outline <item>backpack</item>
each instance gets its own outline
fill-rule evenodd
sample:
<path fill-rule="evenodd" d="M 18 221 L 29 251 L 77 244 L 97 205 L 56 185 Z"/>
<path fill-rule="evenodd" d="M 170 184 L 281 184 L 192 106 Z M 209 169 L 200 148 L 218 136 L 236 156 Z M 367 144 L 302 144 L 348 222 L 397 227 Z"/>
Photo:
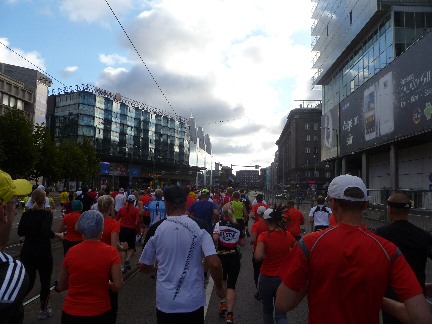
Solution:
<path fill-rule="evenodd" d="M 329 214 L 330 214 L 330 211 L 324 206 L 323 205 L 321 209 L 320 206 L 316 206 L 316 207 L 312 215 L 312 217 L 314 217 L 316 212 L 317 212 L 321 211 L 326 213 Z"/>

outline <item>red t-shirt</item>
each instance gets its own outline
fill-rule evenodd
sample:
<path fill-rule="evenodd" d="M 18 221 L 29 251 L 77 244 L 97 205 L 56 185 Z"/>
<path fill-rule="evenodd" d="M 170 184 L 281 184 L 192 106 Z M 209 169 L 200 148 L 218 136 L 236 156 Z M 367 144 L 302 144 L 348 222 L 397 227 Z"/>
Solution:
<path fill-rule="evenodd" d="M 149 202 L 153 200 L 153 199 L 150 195 L 146 194 L 147 195 L 143 195 L 140 199 L 141 202 L 143 202 L 143 206 L 146 206 L 148 203 Z M 145 210 L 144 209 L 143 216 L 146 217 L 150 217 L 150 212 Z"/>
<path fill-rule="evenodd" d="M 264 242 L 264 257 L 260 272 L 262 275 L 269 276 L 279 276 L 279 268 L 282 262 L 285 258 L 290 252 L 291 248 L 296 241 L 292 235 L 289 232 L 277 229 L 278 230 L 268 231 L 262 232 L 258 237 L 258 242 Z"/>
<path fill-rule="evenodd" d="M 66 214 L 63 219 L 64 222 L 66 226 L 66 234 L 64 238 L 66 240 L 74 242 L 78 241 L 82 241 L 83 239 L 82 235 L 75 229 L 76 224 L 81 214 L 76 212 L 71 212 L 73 213 Z"/>
<path fill-rule="evenodd" d="M 108 285 L 111 274 L 111 266 L 121 263 L 118 251 L 113 247 L 107 245 L 99 241 L 86 240 L 81 243 L 73 247 L 71 247 L 63 260 L 62 268 L 66 269 L 69 275 L 69 285 L 68 292 L 64 300 L 63 311 L 68 314 L 78 316 L 93 316 L 102 314 L 111 309 L 108 289 Z"/>
<path fill-rule="evenodd" d="M 294 237 L 296 237 L 300 236 L 300 225 L 305 222 L 304 221 L 304 217 L 301 211 L 295 208 L 291 208 L 285 212 L 283 216 L 287 221 L 286 230 L 290 232 Z"/>
<path fill-rule="evenodd" d="M 120 219 L 120 226 L 122 227 L 129 228 L 133 228 L 135 229 L 137 224 L 139 224 L 140 220 L 139 213 L 139 209 L 133 206 L 126 205 L 119 210 L 116 216 L 116 220 L 119 221 Z"/>
<path fill-rule="evenodd" d="M 117 195 L 119 194 L 119 192 L 114 191 L 113 192 L 112 191 L 110 195 L 114 200 L 116 196 Z"/>
<path fill-rule="evenodd" d="M 251 212 L 253 213 L 255 222 L 257 222 L 259 219 L 259 217 L 257 213 L 257 209 L 261 206 L 267 207 L 266 208 L 266 209 L 270 208 L 270 206 L 264 203 L 260 202 L 261 203 L 258 203 L 252 206 Z"/>
<path fill-rule="evenodd" d="M 92 199 L 94 204 L 96 201 L 97 192 L 95 191 L 90 191 L 92 192 L 88 192 L 88 194 Z"/>
<path fill-rule="evenodd" d="M 224 205 L 229 202 L 233 200 L 232 197 L 232 195 L 226 194 L 225 195 L 223 198 L 223 205 Z"/>
<path fill-rule="evenodd" d="M 408 263 L 394 244 L 372 233 L 364 226 L 351 226 L 344 224 L 340 224 L 325 230 L 308 234 L 303 238 L 284 261 L 280 271 L 280 276 L 284 284 L 292 290 L 298 291 L 308 283 L 309 323 L 379 323 L 379 313 L 382 303 L 382 299 L 388 287 L 392 288 L 401 301 L 422 293 L 422 289 Z"/>
<path fill-rule="evenodd" d="M 109 245 L 111 245 L 111 233 L 114 232 L 120 233 L 120 222 L 110 217 L 104 217 L 104 228 L 102 236 L 101 241 Z"/>
<path fill-rule="evenodd" d="M 333 226 L 337 225 L 336 219 L 335 218 L 333 214 L 330 214 L 329 219 L 329 223 L 330 227 Z"/>
<path fill-rule="evenodd" d="M 195 199 L 190 195 L 187 196 L 187 200 L 185 208 L 187 211 L 191 205 L 197 201 L 196 199 Z"/>
<path fill-rule="evenodd" d="M 252 233 L 257 233 L 257 239 L 262 232 L 268 231 L 268 228 L 263 219 L 261 219 L 253 224 L 251 230 Z M 256 241 L 253 247 L 253 251 L 255 251 L 256 247 L 257 241 Z"/>

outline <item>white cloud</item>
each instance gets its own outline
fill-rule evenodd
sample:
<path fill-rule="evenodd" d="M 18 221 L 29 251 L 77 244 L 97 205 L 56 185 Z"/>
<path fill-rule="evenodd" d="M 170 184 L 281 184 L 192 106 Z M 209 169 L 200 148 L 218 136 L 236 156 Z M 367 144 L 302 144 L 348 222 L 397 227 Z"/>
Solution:
<path fill-rule="evenodd" d="M 69 66 L 67 67 L 66 67 L 64 71 L 68 73 L 72 73 L 77 71 L 78 69 L 78 67 L 76 66 Z"/>
<path fill-rule="evenodd" d="M 149 7 L 127 25 L 127 30 L 137 49 L 167 97 L 180 115 L 187 116 L 192 112 L 198 125 L 204 125 L 204 130 L 209 133 L 212 139 L 214 151 L 223 163 L 237 159 L 246 161 L 256 159 L 270 164 L 277 148 L 274 143 L 278 138 L 290 109 L 298 106 L 293 100 L 319 98 L 321 94 L 311 91 L 310 14 L 310 3 L 306 1 L 296 2 L 295 9 L 291 2 L 281 0 L 259 1 L 246 0 L 233 2 L 209 0 L 161 0 Z M 169 107 L 141 63 L 130 68 L 129 76 L 124 75 L 125 79 L 133 79 L 137 86 L 126 89 L 128 97 L 137 97 L 146 102 L 151 99 L 153 105 L 169 111 Z M 244 116 L 248 119 L 221 123 L 220 120 L 234 119 Z M 126 48 L 130 46 L 125 39 L 123 43 Z M 264 139 L 266 143 L 263 147 L 259 145 Z"/>
<path fill-rule="evenodd" d="M 97 23 L 106 24 L 107 21 L 114 21 L 114 16 L 105 1 L 83 0 L 62 0 L 60 4 L 60 10 L 68 16 L 73 21 L 85 21 L 89 23 Z M 130 11 L 133 6 L 133 0 L 110 0 L 109 3 L 112 9 L 119 18 L 125 13 Z"/>
<path fill-rule="evenodd" d="M 99 54 L 99 61 L 103 63 L 104 64 L 109 65 L 124 64 L 129 63 L 129 61 L 126 57 L 118 55 L 119 54 L 108 54 L 110 55 L 104 54 Z"/>
<path fill-rule="evenodd" d="M 118 77 L 122 74 L 124 74 L 128 72 L 125 68 L 116 68 L 108 67 L 104 69 L 102 74 L 102 78 L 115 79 Z"/>
<path fill-rule="evenodd" d="M 4 38 L 0 37 L 0 55 L 1 61 L 10 64 L 24 67 L 34 69 L 41 70 L 43 73 L 46 69 L 44 61 L 40 54 L 36 51 L 26 52 L 18 48 L 16 48 L 10 45 L 8 38 Z M 9 47 L 10 49 L 6 48 Z"/>

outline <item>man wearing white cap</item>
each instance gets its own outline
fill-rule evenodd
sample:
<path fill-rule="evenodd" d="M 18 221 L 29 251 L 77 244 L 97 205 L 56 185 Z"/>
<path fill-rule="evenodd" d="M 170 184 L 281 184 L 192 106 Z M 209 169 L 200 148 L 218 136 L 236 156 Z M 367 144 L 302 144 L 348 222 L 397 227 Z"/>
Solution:
<path fill-rule="evenodd" d="M 404 314 L 414 323 L 432 323 L 432 319 L 421 288 L 412 270 L 398 248 L 392 243 L 370 232 L 362 223 L 362 211 L 367 208 L 367 188 L 360 178 L 349 175 L 342 175 L 333 179 L 329 186 L 327 200 L 337 222 L 336 226 L 304 236 L 285 260 L 280 275 L 282 282 L 277 292 L 276 307 L 280 313 L 296 308 L 307 292 L 309 309 L 309 323 L 379 323 L 379 314 L 381 307 L 397 316 Z M 404 305 L 396 310 L 388 299 L 383 299 L 387 287 L 392 288 Z"/>
<path fill-rule="evenodd" d="M 27 293 L 29 282 L 29 278 L 25 271 L 23 264 L 2 251 L 7 244 L 9 239 L 12 224 L 16 215 L 16 196 L 23 196 L 29 194 L 33 188 L 27 180 L 22 179 L 12 180 L 9 174 L 0 170 L 0 322 L 9 324 L 22 323 L 24 314 L 24 309 L 22 303 L 23 299 Z"/>

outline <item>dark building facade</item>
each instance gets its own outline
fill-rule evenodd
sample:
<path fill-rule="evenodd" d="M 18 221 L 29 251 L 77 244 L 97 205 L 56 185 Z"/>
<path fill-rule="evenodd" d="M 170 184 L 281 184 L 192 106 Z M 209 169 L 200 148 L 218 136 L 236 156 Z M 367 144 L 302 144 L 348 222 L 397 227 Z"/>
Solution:
<path fill-rule="evenodd" d="M 261 187 L 259 170 L 238 170 L 240 171 L 236 171 L 236 181 L 239 186 L 243 188 L 248 188 L 250 189 L 255 188 L 259 188 Z"/>
<path fill-rule="evenodd" d="M 281 134 L 276 143 L 278 147 L 277 162 L 277 176 L 279 189 L 298 188 L 303 190 L 314 189 L 322 189 L 327 186 L 333 175 L 331 165 L 326 162 L 321 162 L 320 156 L 321 130 L 321 117 L 322 113 L 319 105 L 315 108 L 296 108 L 291 110 L 287 118 L 287 121 Z"/>

